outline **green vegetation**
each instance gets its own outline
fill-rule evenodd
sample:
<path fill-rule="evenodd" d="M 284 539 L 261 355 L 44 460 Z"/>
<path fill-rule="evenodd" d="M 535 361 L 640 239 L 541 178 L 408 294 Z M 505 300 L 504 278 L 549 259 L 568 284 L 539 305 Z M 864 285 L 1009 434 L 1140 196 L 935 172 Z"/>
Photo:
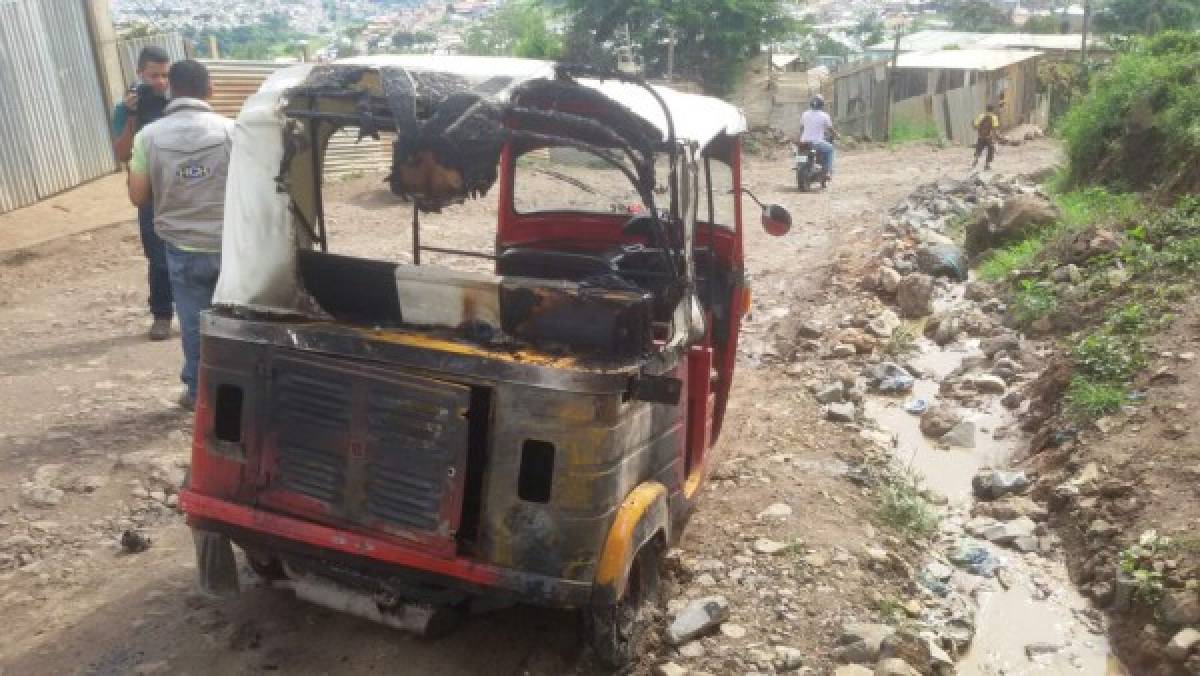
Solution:
<path fill-rule="evenodd" d="M 248 60 L 266 60 L 278 57 L 299 57 L 300 45 L 310 40 L 309 36 L 292 28 L 286 14 L 278 13 L 269 16 L 259 23 L 224 29 L 199 31 L 189 28 L 182 30 L 183 37 L 192 41 L 196 54 L 210 56 L 209 36 L 216 37 L 221 58 Z"/>
<path fill-rule="evenodd" d="M 1070 382 L 1066 394 L 1067 412 L 1076 420 L 1094 420 L 1118 411 L 1128 398 L 1127 386 L 1120 384 L 1098 383 L 1085 377 L 1075 376 Z"/>
<path fill-rule="evenodd" d="M 550 15 L 543 7 L 544 3 L 527 0 L 514 0 L 504 4 L 495 12 L 469 29 L 464 40 L 464 50 L 467 54 L 487 56 L 513 56 L 527 58 L 556 59 L 561 56 L 563 49 L 562 37 L 549 28 Z"/>
<path fill-rule="evenodd" d="M 1014 295 L 1012 304 L 1014 315 L 1021 324 L 1027 325 L 1041 318 L 1051 315 L 1058 307 L 1058 300 L 1052 285 L 1031 280 L 1022 280 L 1019 290 Z"/>
<path fill-rule="evenodd" d="M 892 476 L 881 489 L 880 498 L 879 517 L 882 522 L 892 527 L 915 537 L 927 537 L 933 534 L 938 525 L 939 518 L 923 494 L 919 477 L 909 471 Z"/>
<path fill-rule="evenodd" d="M 1163 590 L 1163 578 L 1160 568 L 1162 561 L 1166 559 L 1171 549 L 1171 538 L 1159 536 L 1155 530 L 1148 530 L 1141 534 L 1138 543 L 1120 551 L 1120 569 L 1123 574 L 1132 578 L 1134 585 L 1134 598 L 1150 606 L 1155 605 L 1161 597 Z"/>
<path fill-rule="evenodd" d="M 806 28 L 788 14 L 782 0 L 690 0 L 686 2 L 664 2 L 660 0 L 613 0 L 609 2 L 590 0 L 553 0 L 568 19 L 566 57 L 573 62 L 612 66 L 612 48 L 605 43 L 623 43 L 625 27 L 629 28 L 629 41 L 640 51 L 648 76 L 659 77 L 666 73 L 668 45 L 674 36 L 675 73 L 696 79 L 712 94 L 727 94 L 732 90 L 747 61 L 760 53 L 764 45 L 794 37 L 804 32 Z"/>
<path fill-rule="evenodd" d="M 916 337 L 911 328 L 906 325 L 901 325 L 893 331 L 883 346 L 883 351 L 888 355 L 894 357 L 902 357 L 913 352 L 917 349 L 916 342 Z"/>
<path fill-rule="evenodd" d="M 948 7 L 948 16 L 954 30 L 977 32 L 1001 32 L 1012 30 L 1013 27 L 1007 12 L 996 5 L 986 0 L 952 0 Z"/>
<path fill-rule="evenodd" d="M 1193 0 L 1107 0 L 1103 9 L 1096 17 L 1097 28 L 1102 31 L 1120 34 L 1140 33 L 1146 35 L 1152 35 L 1165 30 L 1178 30 L 1183 31 L 1200 29 L 1200 5 Z"/>
<path fill-rule="evenodd" d="M 941 135 L 934 121 L 926 119 L 898 118 L 892 121 L 889 136 L 889 145 L 894 146 L 900 144 L 918 141 L 941 141 Z"/>
<path fill-rule="evenodd" d="M 1094 79 L 1092 90 L 1068 111 L 1057 127 L 1067 144 L 1071 183 L 1078 185 L 1095 184 L 1120 190 L 1154 190 L 1168 194 L 1186 194 L 1200 189 L 1200 103 L 1200 33 L 1164 32 L 1151 39 L 1138 39 L 1105 71 Z"/>
<path fill-rule="evenodd" d="M 1038 257 L 1045 245 L 1044 237 L 1032 237 L 1009 246 L 995 251 L 979 266 L 978 271 L 979 276 L 986 281 L 1003 281 L 1007 279 L 1016 271 L 1029 269 Z"/>

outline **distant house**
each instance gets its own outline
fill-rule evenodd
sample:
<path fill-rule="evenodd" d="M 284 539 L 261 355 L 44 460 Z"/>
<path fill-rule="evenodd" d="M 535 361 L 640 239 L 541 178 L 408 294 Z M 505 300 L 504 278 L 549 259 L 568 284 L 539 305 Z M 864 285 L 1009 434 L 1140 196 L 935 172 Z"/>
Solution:
<path fill-rule="evenodd" d="M 1078 58 L 1082 45 L 1082 35 L 1007 33 L 982 33 L 936 30 L 923 30 L 903 36 L 900 41 L 901 53 L 959 49 L 964 50 L 975 49 L 986 50 L 1036 50 L 1055 58 Z M 869 60 L 886 60 L 892 57 L 894 41 L 885 41 L 865 48 Z M 1090 36 L 1088 43 L 1089 53 L 1107 53 L 1112 50 L 1101 40 Z"/>
<path fill-rule="evenodd" d="M 942 137 L 955 142 L 968 143 L 973 139 L 972 120 L 989 104 L 995 104 L 1003 128 L 1032 121 L 1039 115 L 1037 64 L 1043 53 L 1037 50 L 946 49 L 929 51 L 900 53 L 895 70 L 890 75 L 891 97 L 888 101 L 889 65 L 880 60 L 834 74 L 832 112 L 838 125 L 847 133 L 877 139 L 886 137 L 889 124 L 907 123 L 934 126 Z"/>

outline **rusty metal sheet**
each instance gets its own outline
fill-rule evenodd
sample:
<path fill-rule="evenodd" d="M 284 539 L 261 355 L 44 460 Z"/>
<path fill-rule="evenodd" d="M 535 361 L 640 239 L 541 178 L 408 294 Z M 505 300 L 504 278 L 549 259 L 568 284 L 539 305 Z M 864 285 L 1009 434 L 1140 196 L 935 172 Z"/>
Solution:
<path fill-rule="evenodd" d="M 219 60 L 201 60 L 208 68 L 213 80 L 214 97 L 211 102 L 215 111 L 228 117 L 236 118 L 247 98 L 256 93 L 266 78 L 277 70 L 295 64 L 257 61 Z M 389 170 L 391 166 L 393 134 L 383 133 L 379 141 L 368 138 L 359 141 L 357 131 L 344 129 L 336 133 L 329 141 L 324 160 L 325 176 L 334 177 Z"/>
<path fill-rule="evenodd" d="M 166 51 L 172 62 L 182 60 L 187 58 L 184 39 L 179 33 L 162 33 L 154 35 L 120 40 L 117 44 L 121 67 L 126 88 L 132 86 L 137 78 L 136 74 L 137 60 L 142 49 L 151 46 L 161 47 Z"/>
<path fill-rule="evenodd" d="M 0 0 L 0 96 L 0 130 L 5 141 L 0 147 L 0 213 L 24 206 L 116 170 L 108 127 L 108 118 L 83 3 L 78 0 Z"/>
<path fill-rule="evenodd" d="M 312 518 L 352 521 L 425 546 L 446 556 L 454 554 L 454 539 L 460 522 L 466 467 L 470 387 L 378 369 L 349 362 L 307 357 L 278 357 L 273 360 L 265 468 L 271 485 L 263 500 L 287 511 Z"/>

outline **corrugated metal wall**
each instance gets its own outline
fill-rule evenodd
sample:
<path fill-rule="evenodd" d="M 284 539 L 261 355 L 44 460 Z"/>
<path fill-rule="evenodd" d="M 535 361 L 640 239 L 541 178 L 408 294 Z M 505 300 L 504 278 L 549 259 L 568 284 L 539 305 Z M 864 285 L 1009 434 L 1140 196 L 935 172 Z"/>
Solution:
<path fill-rule="evenodd" d="M 107 114 L 82 0 L 0 0 L 0 140 L 0 213 L 25 206 L 115 170 Z"/>
<path fill-rule="evenodd" d="M 209 69 L 213 82 L 214 97 L 211 102 L 215 111 L 232 118 L 236 118 L 245 100 L 258 90 L 264 80 L 276 70 L 291 65 L 268 62 L 221 60 L 201 60 Z M 381 141 L 365 139 L 358 143 L 356 130 L 342 129 L 331 138 L 325 158 L 325 171 L 327 176 L 332 176 L 388 170 L 391 165 L 393 135 L 381 133 Z"/>
<path fill-rule="evenodd" d="M 118 51 L 126 87 L 130 87 L 136 81 L 137 59 L 142 49 L 149 46 L 157 46 L 163 48 L 170 57 L 172 62 L 187 58 L 183 36 L 177 33 L 163 33 L 155 35 L 118 41 Z"/>

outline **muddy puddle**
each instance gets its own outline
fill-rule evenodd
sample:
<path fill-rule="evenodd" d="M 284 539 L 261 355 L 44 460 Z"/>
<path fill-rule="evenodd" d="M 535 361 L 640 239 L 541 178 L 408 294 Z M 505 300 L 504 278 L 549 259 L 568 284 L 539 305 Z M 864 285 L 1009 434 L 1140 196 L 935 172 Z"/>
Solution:
<path fill-rule="evenodd" d="M 1112 656 L 1105 636 L 1102 617 L 1070 582 L 1060 553 L 1047 556 L 1008 549 L 979 540 L 1004 567 L 995 579 L 956 573 L 952 581 L 961 592 L 976 599 L 976 633 L 969 652 L 957 666 L 961 675 L 1012 676 L 1044 674 L 1118 675 L 1126 673 Z M 979 468 L 1004 467 L 1024 440 L 1017 432 L 1014 416 L 1000 405 L 997 396 L 985 410 L 962 409 L 965 419 L 976 423 L 974 448 L 942 448 L 922 434 L 919 428 L 920 417 L 904 410 L 905 402 L 918 397 L 932 406 L 938 402 L 938 382 L 955 370 L 966 356 L 978 352 L 978 344 L 969 342 L 944 349 L 924 341 L 920 355 L 909 361 L 921 374 L 909 395 L 898 397 L 869 396 L 865 403 L 865 415 L 896 440 L 892 447 L 898 461 L 923 477 L 926 486 L 949 498 L 948 515 L 943 522 L 941 549 L 948 549 L 969 536 L 962 530 L 973 501 L 971 482 Z"/>

